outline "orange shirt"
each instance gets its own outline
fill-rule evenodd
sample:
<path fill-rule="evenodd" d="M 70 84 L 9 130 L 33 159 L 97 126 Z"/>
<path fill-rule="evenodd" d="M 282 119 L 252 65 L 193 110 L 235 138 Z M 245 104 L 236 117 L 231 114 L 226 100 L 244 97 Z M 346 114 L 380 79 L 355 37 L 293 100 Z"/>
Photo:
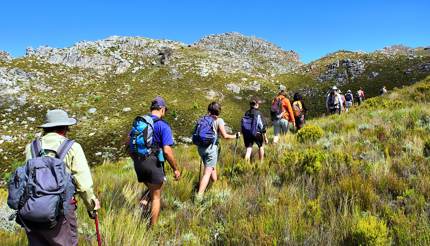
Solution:
<path fill-rule="evenodd" d="M 272 103 L 272 105 L 275 101 L 275 100 L 280 99 L 282 100 L 282 111 L 285 112 L 283 118 L 291 122 L 295 122 L 294 114 L 292 108 L 291 104 L 289 99 L 288 99 L 284 96 L 281 95 L 276 97 Z"/>

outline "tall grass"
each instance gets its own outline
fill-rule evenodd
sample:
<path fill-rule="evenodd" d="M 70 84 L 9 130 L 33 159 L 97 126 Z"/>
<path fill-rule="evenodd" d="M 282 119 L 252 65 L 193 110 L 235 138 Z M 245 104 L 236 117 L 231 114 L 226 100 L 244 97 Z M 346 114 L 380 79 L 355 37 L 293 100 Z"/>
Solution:
<path fill-rule="evenodd" d="M 233 163 L 234 141 L 222 141 L 222 152 L 219 166 L 220 180 L 209 188 L 202 203 L 194 203 L 193 198 L 199 175 L 199 161 L 195 146 L 178 146 L 175 150 L 183 174 L 180 181 L 174 181 L 172 171 L 166 166 L 168 180 L 164 187 L 162 195 L 162 208 L 159 224 L 150 230 L 147 226 L 148 219 L 139 206 L 139 198 L 144 189 L 143 185 L 137 183 L 131 161 L 127 159 L 114 163 L 106 163 L 93 169 L 96 191 L 102 203 L 100 214 L 102 237 L 105 245 L 230 245 L 295 245 L 299 244 L 314 245 L 375 245 L 396 244 L 428 245 L 430 241 L 429 201 L 430 197 L 430 160 L 424 154 L 430 134 L 430 129 L 426 123 L 430 115 L 428 104 L 430 92 L 429 80 L 415 86 L 369 102 L 347 114 L 317 119 L 307 122 L 311 126 L 296 134 L 288 133 L 277 146 L 266 146 L 266 159 L 262 164 L 257 161 L 250 164 L 241 160 L 245 149 L 240 141 L 236 163 Z M 89 219 L 81 203 L 78 210 L 81 245 L 95 245 L 95 239 L 93 221 Z M 0 231 L 3 245 L 25 245 L 25 234 L 19 229 L 15 232 Z M 420 105 L 410 100 L 409 94 L 420 91 Z M 5 203 L 3 191 L 0 202 Z"/>

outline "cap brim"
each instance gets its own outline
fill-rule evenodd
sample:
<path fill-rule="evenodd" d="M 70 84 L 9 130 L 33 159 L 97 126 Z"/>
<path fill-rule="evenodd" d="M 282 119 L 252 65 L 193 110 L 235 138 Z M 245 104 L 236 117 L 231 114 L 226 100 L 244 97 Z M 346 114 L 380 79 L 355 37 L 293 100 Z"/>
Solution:
<path fill-rule="evenodd" d="M 56 122 L 46 123 L 38 127 L 41 128 L 49 128 L 59 126 L 68 126 L 75 125 L 77 122 L 77 120 L 73 118 L 70 118 L 66 121 Z"/>

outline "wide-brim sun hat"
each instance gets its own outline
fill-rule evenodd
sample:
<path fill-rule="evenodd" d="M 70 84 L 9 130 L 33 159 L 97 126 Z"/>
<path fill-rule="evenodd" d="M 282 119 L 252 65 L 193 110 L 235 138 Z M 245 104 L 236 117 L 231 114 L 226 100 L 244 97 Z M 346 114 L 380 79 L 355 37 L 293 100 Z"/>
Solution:
<path fill-rule="evenodd" d="M 67 113 L 66 111 L 59 109 L 56 109 L 52 110 L 48 110 L 48 111 L 45 117 L 45 121 L 43 125 L 39 126 L 41 128 L 48 128 L 60 126 L 68 126 L 75 125 L 78 121 L 74 118 L 70 118 Z"/>
<path fill-rule="evenodd" d="M 338 90 L 338 89 L 335 85 L 334 87 L 333 85 L 332 90 Z"/>

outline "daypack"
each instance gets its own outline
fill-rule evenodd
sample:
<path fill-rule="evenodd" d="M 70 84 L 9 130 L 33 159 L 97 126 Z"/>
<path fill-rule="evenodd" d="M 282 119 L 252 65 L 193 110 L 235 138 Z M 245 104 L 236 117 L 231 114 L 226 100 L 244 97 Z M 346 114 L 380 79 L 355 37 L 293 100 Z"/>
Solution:
<path fill-rule="evenodd" d="M 206 115 L 199 119 L 196 124 L 192 137 L 192 140 L 194 144 L 198 146 L 207 147 L 211 145 L 216 143 L 217 139 L 217 135 L 213 128 L 213 127 L 215 120 L 214 118 L 208 115 Z"/>
<path fill-rule="evenodd" d="M 331 95 L 330 93 L 328 100 L 328 105 L 329 109 L 334 109 L 339 107 L 339 103 L 337 99 L 337 96 L 335 95 Z"/>
<path fill-rule="evenodd" d="M 253 114 L 249 111 L 247 111 L 241 120 L 241 131 L 244 136 L 253 137 L 257 137 L 258 133 L 259 135 L 258 122 L 258 114 Z"/>
<path fill-rule="evenodd" d="M 271 116 L 272 120 L 277 120 L 281 119 L 281 115 L 283 111 L 283 106 L 282 102 L 284 98 L 280 97 L 277 97 L 272 104 L 271 109 Z"/>
<path fill-rule="evenodd" d="M 353 95 L 351 93 L 347 93 L 345 96 L 346 101 L 349 102 L 353 101 Z"/>
<path fill-rule="evenodd" d="M 160 119 L 154 121 L 150 115 L 146 115 L 142 116 L 137 116 L 133 122 L 131 130 L 129 134 L 130 140 L 129 139 L 130 154 L 136 154 L 141 156 L 146 157 L 152 154 L 155 154 L 155 146 L 153 146 L 153 140 L 154 126 L 155 122 L 159 121 Z"/>
<path fill-rule="evenodd" d="M 57 151 L 51 150 L 56 153 L 55 157 L 48 156 L 42 148 L 40 139 L 36 139 L 31 143 L 32 159 L 28 160 L 25 164 L 17 169 L 11 178 L 8 185 L 8 206 L 12 209 L 17 210 L 16 217 L 16 221 L 25 228 L 37 228 L 50 229 L 56 226 L 60 217 L 68 213 L 71 208 L 71 203 L 75 190 L 71 174 L 66 171 L 66 166 L 64 162 L 64 158 L 74 143 L 73 140 L 65 139 Z"/>
<path fill-rule="evenodd" d="M 293 111 L 295 116 L 297 117 L 302 115 L 303 111 L 303 107 L 301 101 L 296 101 L 294 102 L 293 103 Z"/>

